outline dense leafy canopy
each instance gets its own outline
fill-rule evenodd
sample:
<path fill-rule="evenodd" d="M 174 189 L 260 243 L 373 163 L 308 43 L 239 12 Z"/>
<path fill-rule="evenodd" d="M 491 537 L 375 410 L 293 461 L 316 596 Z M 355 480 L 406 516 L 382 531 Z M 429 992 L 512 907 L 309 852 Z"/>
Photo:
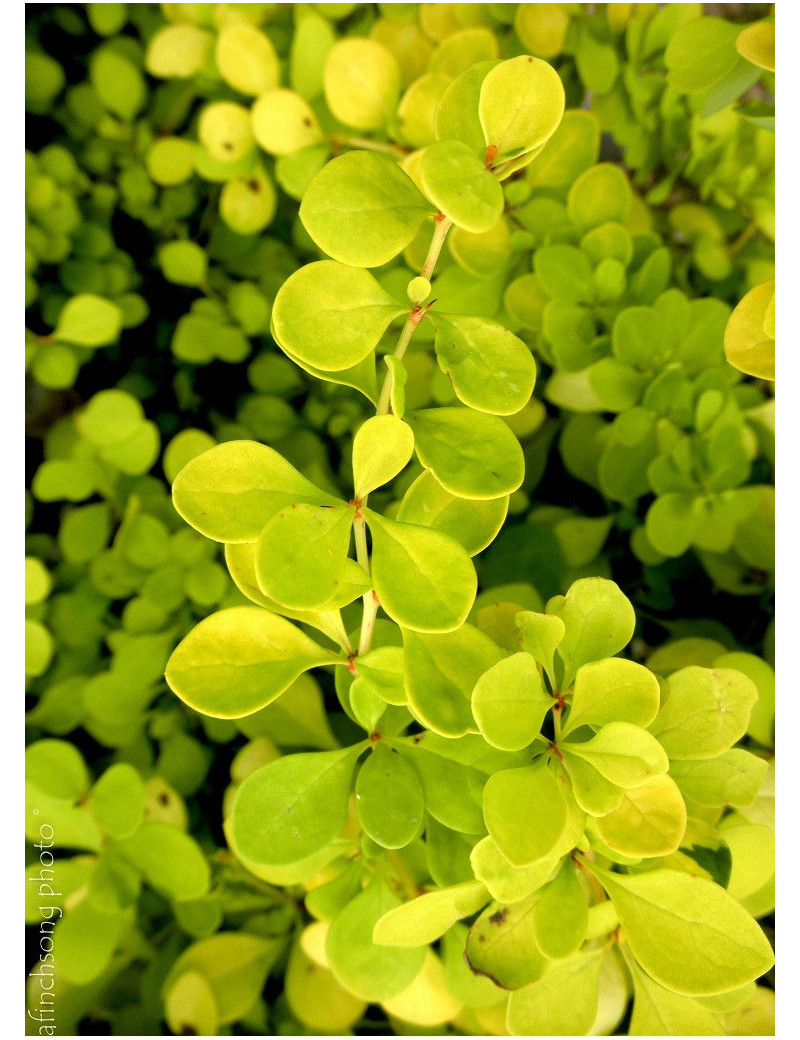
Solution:
<path fill-rule="evenodd" d="M 767 4 L 713 10 L 698 4 L 29 4 L 26 33 L 25 274 L 29 471 L 25 542 L 26 918 L 32 943 L 27 1008 L 49 1030 L 46 982 L 53 975 L 58 1033 L 170 1034 L 765 1035 L 774 1031 L 774 622 L 774 14 Z"/>

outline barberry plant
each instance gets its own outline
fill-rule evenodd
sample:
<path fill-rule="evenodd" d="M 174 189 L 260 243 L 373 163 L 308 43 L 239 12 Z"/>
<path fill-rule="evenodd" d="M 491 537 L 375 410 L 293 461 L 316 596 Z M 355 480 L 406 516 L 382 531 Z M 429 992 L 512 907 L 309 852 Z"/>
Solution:
<path fill-rule="evenodd" d="M 26 495 L 26 922 L 29 927 L 28 1008 L 47 1032 L 118 1034 L 741 1034 L 773 1031 L 774 781 L 772 584 L 774 575 L 774 19 L 770 5 L 727 5 L 724 16 L 696 4 L 31 4 L 26 14 L 26 360 L 30 478 Z"/>
<path fill-rule="evenodd" d="M 365 732 L 364 740 L 340 748 L 281 757 L 249 773 L 232 800 L 226 828 L 232 849 L 247 868 L 267 881 L 303 883 L 325 873 L 306 904 L 317 920 L 298 938 L 299 950 L 355 998 L 403 1016 L 424 994 L 450 1018 L 449 970 L 483 1007 L 505 1008 L 507 1030 L 515 1034 L 586 1033 L 598 1019 L 601 974 L 623 1008 L 631 978 L 636 1032 L 697 1031 L 751 998 L 753 983 L 773 963 L 769 943 L 748 912 L 725 890 L 725 866 L 703 818 L 691 818 L 682 791 L 718 776 L 716 763 L 744 734 L 758 693 L 751 679 L 733 669 L 688 666 L 662 681 L 643 665 L 617 656 L 634 634 L 634 610 L 614 582 L 583 578 L 537 613 L 505 599 L 472 613 L 478 584 L 471 557 L 491 543 L 523 478 L 522 450 L 503 418 L 528 405 L 537 369 L 525 343 L 491 319 L 436 307 L 436 263 L 450 228 L 489 232 L 503 213 L 502 179 L 531 162 L 559 126 L 565 101 L 560 81 L 548 63 L 523 54 L 508 61 L 475 65 L 450 83 L 435 113 L 436 140 L 404 167 L 388 155 L 356 150 L 331 160 L 309 184 L 299 213 L 307 232 L 329 258 L 305 265 L 284 283 L 273 302 L 272 334 L 285 353 L 315 377 L 353 385 L 376 407 L 352 440 L 352 500 L 339 500 L 309 481 L 269 446 L 233 440 L 195 456 L 173 481 L 178 512 L 204 535 L 224 543 L 230 576 L 255 605 L 229 608 L 206 617 L 175 649 L 165 672 L 170 686 L 191 708 L 219 718 L 239 718 L 268 706 L 309 668 L 333 667 L 342 708 Z M 432 324 L 436 357 L 458 400 L 443 408 L 405 409 L 403 357 L 419 325 Z M 410 308 L 368 272 L 390 261 L 425 230 L 431 238 L 420 272 L 407 286 Z M 766 761 L 741 750 L 736 793 L 712 794 L 712 801 L 753 804 L 766 774 Z M 368 507 L 369 495 L 397 478 L 415 455 L 422 469 L 391 518 Z M 362 598 L 359 630 L 346 631 L 340 608 Z M 394 352 L 376 360 L 376 348 L 392 325 L 402 323 Z M 581 267 L 565 255 L 562 269 L 575 278 Z"/>

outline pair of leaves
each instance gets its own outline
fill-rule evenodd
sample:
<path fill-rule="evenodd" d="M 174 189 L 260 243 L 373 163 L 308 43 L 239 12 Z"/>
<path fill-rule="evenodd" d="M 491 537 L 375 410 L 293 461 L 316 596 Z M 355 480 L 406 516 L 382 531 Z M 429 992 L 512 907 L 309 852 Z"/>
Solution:
<path fill-rule="evenodd" d="M 427 199 L 411 179 L 390 157 L 358 150 L 333 159 L 316 175 L 303 196 L 299 216 L 318 246 L 337 261 L 360 267 L 377 267 L 389 261 L 411 243 L 424 221 L 435 212 L 435 206 L 459 227 L 478 233 L 491 229 L 502 213 L 504 201 L 501 186 L 482 160 L 484 148 L 489 147 L 494 161 L 510 160 L 525 155 L 528 162 L 557 127 L 564 110 L 564 91 L 557 73 L 546 63 L 534 57 L 522 56 L 485 69 L 479 79 L 465 72 L 471 110 L 467 118 L 470 125 L 465 136 L 460 117 L 452 129 L 445 118 L 437 119 L 437 142 L 421 153 L 420 178 Z M 449 108 L 460 108 L 462 89 L 455 92 Z M 368 41 L 347 41 L 365 45 Z"/>
<path fill-rule="evenodd" d="M 570 860 L 565 860 L 550 881 L 532 896 L 508 906 L 498 902 L 490 905 L 475 922 L 468 937 L 466 956 L 473 970 L 489 977 L 505 988 L 517 991 L 541 976 L 549 960 L 562 960 L 575 954 L 587 936 L 588 908 L 586 893 L 578 879 L 575 866 Z"/>

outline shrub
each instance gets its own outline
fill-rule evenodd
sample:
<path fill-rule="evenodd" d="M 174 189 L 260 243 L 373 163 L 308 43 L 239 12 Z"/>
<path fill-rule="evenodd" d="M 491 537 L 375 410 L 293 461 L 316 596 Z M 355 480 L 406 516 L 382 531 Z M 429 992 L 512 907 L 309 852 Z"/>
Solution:
<path fill-rule="evenodd" d="M 772 1031 L 774 708 L 771 601 L 774 572 L 774 228 L 772 8 L 712 18 L 698 5 L 92 5 L 46 6 L 30 15 L 26 48 L 26 289 L 31 479 L 26 495 L 27 919 L 35 949 L 28 979 L 29 1014 L 63 1032 L 246 1034 L 392 1033 L 697 1035 Z"/>

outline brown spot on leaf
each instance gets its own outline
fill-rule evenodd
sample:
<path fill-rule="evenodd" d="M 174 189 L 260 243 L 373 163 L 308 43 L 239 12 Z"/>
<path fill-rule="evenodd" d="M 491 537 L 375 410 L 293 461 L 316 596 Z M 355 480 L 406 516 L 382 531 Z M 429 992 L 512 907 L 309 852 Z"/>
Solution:
<path fill-rule="evenodd" d="M 507 916 L 508 912 L 506 908 L 496 911 L 489 919 L 490 923 L 494 924 L 499 926 L 503 924 Z M 484 939 L 483 934 L 479 938 Z"/>

